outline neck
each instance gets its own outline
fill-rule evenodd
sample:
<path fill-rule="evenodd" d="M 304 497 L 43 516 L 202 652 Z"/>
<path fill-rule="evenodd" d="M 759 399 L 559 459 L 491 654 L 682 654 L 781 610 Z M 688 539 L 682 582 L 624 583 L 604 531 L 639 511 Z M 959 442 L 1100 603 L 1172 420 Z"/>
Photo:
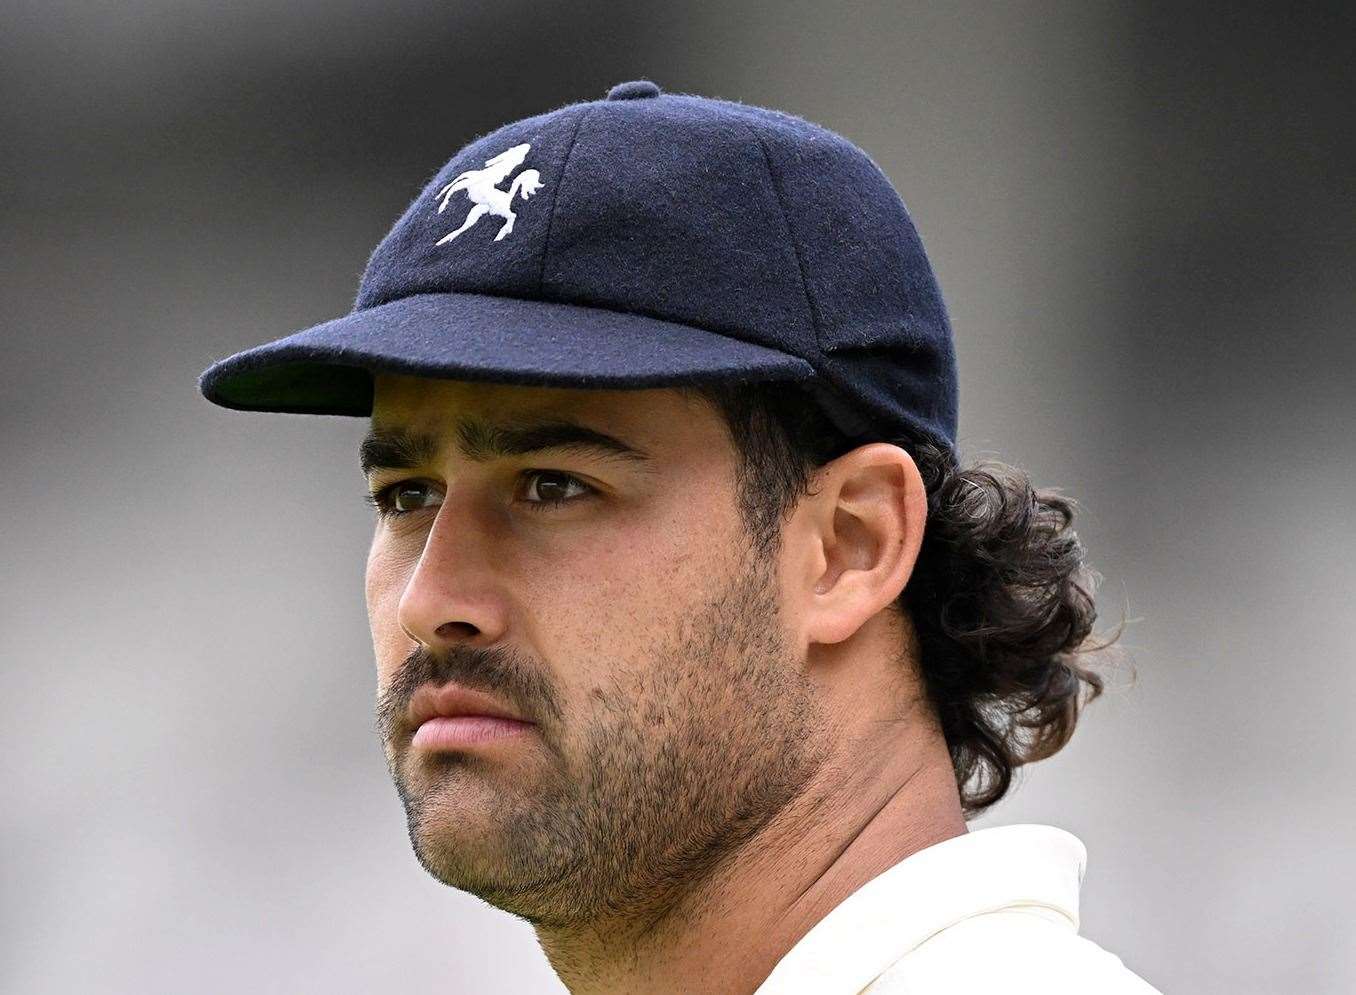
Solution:
<path fill-rule="evenodd" d="M 967 831 L 950 760 L 940 733 L 930 729 L 926 737 L 891 743 L 864 738 L 851 742 L 825 765 L 806 789 L 744 846 L 654 919 L 619 919 L 568 930 L 537 929 L 538 940 L 558 976 L 573 995 L 618 995 L 642 991 L 656 995 L 751 995 L 781 959 L 819 920 L 865 883 L 913 853 Z"/>

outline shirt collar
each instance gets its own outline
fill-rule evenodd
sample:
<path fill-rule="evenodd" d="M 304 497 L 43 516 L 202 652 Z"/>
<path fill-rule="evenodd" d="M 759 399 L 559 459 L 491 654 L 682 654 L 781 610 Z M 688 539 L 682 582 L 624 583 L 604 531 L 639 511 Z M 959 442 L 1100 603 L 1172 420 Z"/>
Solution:
<path fill-rule="evenodd" d="M 1042 906 L 1061 914 L 1075 933 L 1079 926 L 1079 893 L 1086 866 L 1086 847 L 1075 835 L 1051 825 L 1016 824 L 971 831 L 917 851 L 861 886 L 811 928 L 779 962 L 754 995 L 816 995 L 859 992 L 927 938 L 968 916 L 1015 906 Z"/>

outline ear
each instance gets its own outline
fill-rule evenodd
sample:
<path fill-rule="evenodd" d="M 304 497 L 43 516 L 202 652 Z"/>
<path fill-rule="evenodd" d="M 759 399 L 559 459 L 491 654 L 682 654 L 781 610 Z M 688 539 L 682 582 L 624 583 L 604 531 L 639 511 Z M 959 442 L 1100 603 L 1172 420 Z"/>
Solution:
<path fill-rule="evenodd" d="M 915 463 L 906 450 L 888 443 L 873 443 L 858 448 L 821 467 L 809 493 L 793 518 L 798 534 L 796 547 L 806 552 L 793 567 L 800 614 L 807 643 L 838 643 L 852 636 L 863 624 L 897 599 L 912 573 L 921 545 L 927 513 L 926 491 Z"/>

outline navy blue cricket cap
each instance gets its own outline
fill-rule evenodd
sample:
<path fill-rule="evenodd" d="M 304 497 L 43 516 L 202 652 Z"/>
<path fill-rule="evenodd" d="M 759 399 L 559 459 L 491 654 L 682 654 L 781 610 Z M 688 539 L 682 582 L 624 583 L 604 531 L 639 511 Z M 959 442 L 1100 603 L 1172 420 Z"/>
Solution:
<path fill-rule="evenodd" d="M 232 409 L 370 417 L 374 372 L 531 385 L 614 389 L 778 380 L 802 385 L 849 438 L 889 439 L 910 428 L 955 451 L 959 395 L 954 347 L 945 304 L 915 227 L 895 189 L 866 153 L 839 135 L 783 112 L 694 95 L 665 93 L 645 80 L 619 84 L 601 100 L 576 103 L 505 125 L 463 147 L 435 175 L 370 255 L 351 313 L 225 358 L 204 371 L 198 383 L 207 400 Z"/>

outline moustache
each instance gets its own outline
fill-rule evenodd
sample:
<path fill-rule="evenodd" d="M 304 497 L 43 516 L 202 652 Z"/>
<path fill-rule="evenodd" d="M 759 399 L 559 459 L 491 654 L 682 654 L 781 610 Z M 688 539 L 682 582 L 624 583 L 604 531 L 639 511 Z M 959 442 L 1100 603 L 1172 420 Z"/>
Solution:
<path fill-rule="evenodd" d="M 514 651 L 500 647 L 479 648 L 459 645 L 440 655 L 421 644 L 407 657 L 387 684 L 379 690 L 375 711 L 376 731 L 383 742 L 393 741 L 406 725 L 411 698 L 417 689 L 426 684 L 439 686 L 452 682 L 502 699 L 514 705 L 524 717 L 532 718 L 545 714 L 558 720 L 561 716 L 557 695 L 539 666 L 535 666 Z"/>

